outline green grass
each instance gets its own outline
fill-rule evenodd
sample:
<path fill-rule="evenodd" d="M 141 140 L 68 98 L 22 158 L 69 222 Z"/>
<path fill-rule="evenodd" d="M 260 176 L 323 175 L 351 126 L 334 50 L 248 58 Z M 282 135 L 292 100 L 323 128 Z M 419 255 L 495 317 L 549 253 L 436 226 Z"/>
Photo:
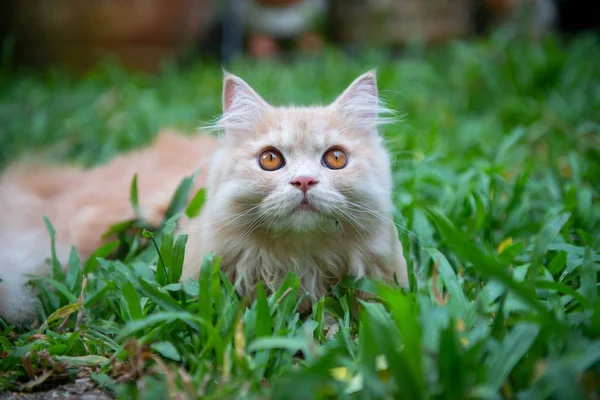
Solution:
<path fill-rule="evenodd" d="M 177 285 L 184 240 L 167 231 L 125 233 L 126 223 L 115 228 L 121 240 L 99 250 L 89 262 L 72 253 L 66 275 L 57 270 L 49 279 L 39 279 L 45 324 L 35 329 L 21 331 L 0 322 L 0 388 L 23 389 L 75 376 L 83 365 L 98 383 L 121 398 L 165 399 L 167 394 L 213 398 L 307 398 L 498 399 L 589 398 L 600 390 L 600 299 L 597 288 L 600 265 L 600 77 L 600 43 L 585 37 L 568 43 L 551 38 L 541 43 L 515 42 L 497 35 L 481 42 L 458 42 L 425 53 L 415 50 L 402 59 L 390 61 L 376 51 L 351 60 L 332 50 L 323 56 L 290 64 L 238 61 L 229 67 L 275 103 L 330 102 L 356 75 L 378 64 L 380 92 L 387 103 L 403 115 L 402 121 L 384 129 L 394 162 L 396 217 L 412 271 L 410 293 L 364 281 L 344 280 L 304 318 L 295 313 L 298 279 L 292 275 L 274 295 L 260 289 L 253 304 L 237 297 L 227 279 L 219 273 L 218 259 L 206 258 L 199 281 Z M 58 72 L 47 74 L 2 72 L 0 95 L 0 165 L 28 151 L 45 149 L 48 160 L 75 160 L 90 166 L 108 160 L 114 153 L 148 143 L 160 128 L 169 125 L 189 130 L 210 121 L 220 109 L 221 71 L 217 65 L 201 63 L 181 69 L 168 68 L 158 77 L 144 77 L 107 65 L 78 80 Z M 328 313 L 340 321 L 340 334 L 326 342 L 322 322 Z M 364 304 L 355 299 L 356 289 L 374 292 L 380 301 Z M 174 197 L 172 212 L 183 212 L 184 205 Z M 197 212 L 202 195 L 188 211 Z M 105 259 L 117 247 L 119 258 Z M 132 184 L 133 207 L 138 194 Z M 159 260 L 157 270 L 147 268 Z"/>

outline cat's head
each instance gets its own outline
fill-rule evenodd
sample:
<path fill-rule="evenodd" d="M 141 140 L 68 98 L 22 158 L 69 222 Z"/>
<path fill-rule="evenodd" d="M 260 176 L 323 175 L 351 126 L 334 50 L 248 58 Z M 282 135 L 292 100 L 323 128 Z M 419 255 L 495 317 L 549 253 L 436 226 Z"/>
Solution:
<path fill-rule="evenodd" d="M 250 229 L 260 229 L 276 235 L 292 232 L 328 231 L 345 228 L 368 229 L 369 221 L 390 216 L 391 204 L 391 184 L 389 160 L 377 131 L 382 109 L 379 102 L 375 71 L 369 71 L 355 80 L 332 104 L 320 107 L 277 107 L 270 105 L 239 77 L 225 73 L 223 93 L 223 114 L 219 124 L 224 133 L 222 145 L 216 155 L 208 190 L 213 204 L 226 206 L 229 215 L 237 214 L 239 224 Z"/>

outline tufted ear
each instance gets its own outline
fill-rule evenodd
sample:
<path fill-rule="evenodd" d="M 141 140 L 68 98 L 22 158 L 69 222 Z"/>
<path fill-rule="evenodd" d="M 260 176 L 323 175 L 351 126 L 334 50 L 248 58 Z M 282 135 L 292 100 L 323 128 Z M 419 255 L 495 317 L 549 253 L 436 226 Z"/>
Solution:
<path fill-rule="evenodd" d="M 358 128 L 368 131 L 374 131 L 381 120 L 378 115 L 383 111 L 387 111 L 380 106 L 375 70 L 370 70 L 354 80 L 349 86 L 336 100 L 332 106 L 339 108 L 347 119 Z"/>
<path fill-rule="evenodd" d="M 250 126 L 259 119 L 263 112 L 271 106 L 242 79 L 234 75 L 224 71 L 223 92 L 223 114 L 220 123 L 227 133 L 227 131 L 242 131 Z"/>

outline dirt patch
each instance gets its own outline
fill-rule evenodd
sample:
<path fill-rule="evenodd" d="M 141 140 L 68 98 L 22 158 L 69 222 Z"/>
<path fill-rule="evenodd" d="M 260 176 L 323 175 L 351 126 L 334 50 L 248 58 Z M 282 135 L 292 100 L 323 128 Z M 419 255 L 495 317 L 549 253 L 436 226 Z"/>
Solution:
<path fill-rule="evenodd" d="M 74 382 L 46 391 L 37 391 L 28 393 L 8 392 L 0 393 L 0 400 L 113 400 L 114 397 L 102 391 L 88 378 L 79 379 Z"/>

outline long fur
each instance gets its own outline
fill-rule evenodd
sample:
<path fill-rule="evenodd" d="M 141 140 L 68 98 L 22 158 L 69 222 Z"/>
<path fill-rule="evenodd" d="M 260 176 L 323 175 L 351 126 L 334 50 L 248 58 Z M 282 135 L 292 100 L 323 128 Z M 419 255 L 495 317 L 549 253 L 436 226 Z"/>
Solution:
<path fill-rule="evenodd" d="M 131 179 L 137 172 L 142 212 L 154 224 L 162 219 L 172 193 L 183 177 L 201 170 L 196 187 L 207 186 L 207 199 L 200 217 L 183 221 L 181 232 L 189 235 L 184 264 L 184 279 L 197 277 L 204 257 L 211 252 L 222 257 L 221 267 L 241 292 L 252 294 L 258 281 L 273 289 L 279 286 L 289 271 L 299 275 L 303 289 L 309 293 L 301 309 L 306 310 L 334 284 L 345 276 L 368 276 L 390 280 L 396 275 L 401 284 L 407 285 L 406 264 L 392 217 L 392 182 L 388 155 L 377 132 L 377 124 L 383 123 L 374 70 L 358 78 L 329 107 L 275 107 L 268 104 L 243 80 L 231 74 L 225 73 L 223 94 L 224 112 L 216 126 L 222 130 L 220 140 L 205 135 L 189 138 L 165 131 L 151 147 L 117 157 L 106 165 L 90 170 L 75 167 L 55 168 L 17 164 L 0 176 L 0 279 L 0 314 L 9 322 L 27 322 L 35 318 L 38 305 L 27 284 L 26 274 L 47 274 L 50 243 L 41 215 L 47 215 L 57 230 L 57 257 L 65 266 L 71 246 L 76 246 L 81 258 L 86 259 L 101 242 L 100 235 L 114 223 L 134 216 L 128 198 Z M 269 172 L 259 168 L 257 157 L 265 148 L 277 148 L 287 161 L 281 170 Z M 348 167 L 338 170 L 326 169 L 321 162 L 323 153 L 333 146 L 342 147 L 348 154 Z M 305 194 L 315 211 L 302 211 L 297 208 L 305 195 L 289 183 L 297 176 L 312 176 L 319 183 Z"/>
<path fill-rule="evenodd" d="M 370 71 L 355 80 L 331 105 L 320 107 L 274 107 L 268 104 L 244 81 L 230 74 L 225 75 L 223 98 L 224 113 L 217 126 L 222 129 L 223 140 L 214 158 L 208 179 L 207 202 L 198 222 L 191 221 L 183 231 L 189 235 L 184 270 L 185 278 L 197 278 L 203 256 L 211 252 L 222 256 L 221 267 L 241 292 L 252 294 L 258 281 L 272 288 L 278 288 L 289 271 L 300 276 L 302 288 L 309 294 L 301 309 L 306 310 L 334 284 L 347 275 L 376 277 L 391 281 L 395 274 L 402 285 L 407 286 L 406 264 L 396 228 L 392 220 L 392 182 L 388 155 L 377 132 L 377 126 L 388 121 L 388 110 L 379 102 L 375 72 Z M 311 176 L 320 182 L 307 193 L 307 198 L 318 212 L 309 214 L 296 211 L 303 195 L 289 183 L 297 176 Z M 264 148 L 277 148 L 286 157 L 286 166 L 280 170 L 271 172 L 260 170 L 256 158 Z M 333 146 L 341 146 L 348 152 L 349 162 L 346 168 L 333 171 L 324 167 L 320 161 L 324 152 Z"/>
<path fill-rule="evenodd" d="M 108 164 L 87 171 L 77 167 L 65 167 L 55 168 L 24 162 L 13 165 L 0 178 L 0 280 L 0 315 L 12 323 L 29 322 L 37 317 L 37 301 L 27 282 L 27 274 L 46 275 L 49 271 L 50 239 L 42 217 L 47 216 L 55 228 L 57 255 L 60 262 L 66 266 L 71 246 L 75 246 L 80 256 L 85 261 L 102 242 L 101 236 L 112 224 L 135 217 L 129 199 L 129 188 L 133 176 L 137 173 L 140 204 L 144 217 L 155 225 L 161 221 L 172 195 L 182 178 L 200 169 L 197 185 L 203 185 L 210 157 L 216 148 L 217 142 L 213 137 L 205 136 L 191 138 L 168 131 L 161 133 L 156 141 L 148 148 L 116 157 Z"/>

